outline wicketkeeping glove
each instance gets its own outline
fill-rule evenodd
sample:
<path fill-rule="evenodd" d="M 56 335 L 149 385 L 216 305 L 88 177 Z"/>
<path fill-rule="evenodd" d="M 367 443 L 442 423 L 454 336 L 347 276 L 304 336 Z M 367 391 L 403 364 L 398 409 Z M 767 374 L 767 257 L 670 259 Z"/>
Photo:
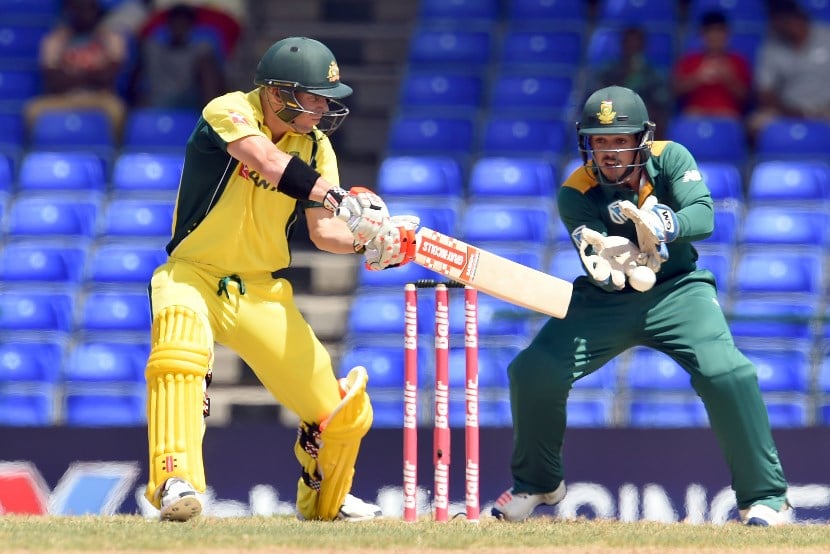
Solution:
<path fill-rule="evenodd" d="M 386 223 L 381 226 L 376 236 L 366 244 L 364 254 L 366 267 L 371 270 L 381 270 L 406 264 L 414 258 L 415 250 L 415 233 L 420 220 L 417 216 L 401 215 L 391 217 Z"/>
<path fill-rule="evenodd" d="M 641 261 L 641 265 L 645 265 L 655 272 L 659 271 L 661 264 L 670 258 L 666 244 L 676 239 L 679 231 L 676 213 L 666 205 L 658 203 L 657 197 L 649 196 L 641 208 L 637 208 L 633 203 L 626 201 L 620 203 L 621 212 L 634 223 L 640 249 L 645 257 Z"/>
<path fill-rule="evenodd" d="M 377 235 L 382 225 L 389 221 L 389 213 L 385 202 L 375 193 L 365 187 L 353 187 L 348 191 L 335 187 L 328 192 L 323 206 L 334 212 L 336 216 L 346 222 L 353 235 L 356 244 L 365 245 Z"/>
<path fill-rule="evenodd" d="M 605 285 L 612 284 L 616 290 L 622 290 L 625 286 L 627 273 L 637 266 L 637 262 L 640 252 L 636 245 L 625 237 L 613 236 L 606 236 L 587 227 L 584 227 L 576 232 L 579 237 L 579 254 L 591 277 Z M 587 253 L 590 246 L 592 253 Z"/>

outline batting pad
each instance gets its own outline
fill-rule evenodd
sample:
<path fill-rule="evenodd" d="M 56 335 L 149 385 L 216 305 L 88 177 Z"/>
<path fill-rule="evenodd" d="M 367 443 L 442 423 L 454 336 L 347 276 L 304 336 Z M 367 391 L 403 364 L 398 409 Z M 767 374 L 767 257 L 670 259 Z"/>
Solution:
<path fill-rule="evenodd" d="M 152 346 L 145 373 L 147 384 L 147 414 L 150 469 L 149 480 L 145 495 L 156 507 L 160 507 L 158 491 L 168 478 L 178 477 L 186 480 L 202 493 L 206 487 L 202 457 L 204 381 L 212 360 L 212 342 L 207 328 L 195 312 L 179 305 L 163 309 L 154 319 L 152 329 Z"/>
<path fill-rule="evenodd" d="M 373 415 L 370 399 L 366 391 L 368 377 L 365 368 L 359 366 L 352 369 L 346 378 L 340 380 L 341 394 L 343 398 L 328 417 L 318 424 L 301 424 L 300 435 L 295 446 L 295 454 L 303 467 L 304 474 L 298 482 L 297 509 L 300 516 L 304 519 L 332 520 L 336 517 L 352 485 L 355 464 L 361 441 L 372 425 Z"/>

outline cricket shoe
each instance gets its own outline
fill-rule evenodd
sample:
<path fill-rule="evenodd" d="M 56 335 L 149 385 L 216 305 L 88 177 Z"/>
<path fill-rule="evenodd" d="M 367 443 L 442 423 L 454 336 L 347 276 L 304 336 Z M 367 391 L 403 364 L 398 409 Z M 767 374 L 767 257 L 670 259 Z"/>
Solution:
<path fill-rule="evenodd" d="M 178 478 L 170 478 L 164 484 L 161 495 L 161 500 L 160 519 L 164 521 L 176 521 L 185 522 L 201 514 L 202 510 L 202 505 L 195 490 L 190 483 Z"/>
<path fill-rule="evenodd" d="M 364 501 L 348 493 L 344 500 L 344 502 L 334 520 L 354 522 L 366 521 L 378 518 L 382 516 L 382 512 L 379 506 Z"/>
<path fill-rule="evenodd" d="M 547 493 L 514 493 L 512 489 L 505 491 L 497 500 L 494 506 L 491 510 L 491 514 L 498 519 L 506 521 L 512 521 L 516 522 L 525 520 L 530 516 L 536 507 L 543 504 L 552 506 L 557 504 L 566 496 L 566 487 L 563 479 L 555 490 Z"/>
<path fill-rule="evenodd" d="M 740 516 L 743 523 L 748 526 L 761 526 L 766 527 L 784 525 L 792 523 L 794 518 L 794 511 L 788 502 L 778 511 L 773 508 L 764 504 L 757 503 L 747 509 L 739 510 Z"/>

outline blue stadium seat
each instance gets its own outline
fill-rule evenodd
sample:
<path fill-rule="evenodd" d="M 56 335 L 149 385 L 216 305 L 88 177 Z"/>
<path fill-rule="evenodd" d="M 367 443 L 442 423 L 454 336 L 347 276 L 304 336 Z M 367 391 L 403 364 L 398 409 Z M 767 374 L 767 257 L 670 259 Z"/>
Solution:
<path fill-rule="evenodd" d="M 613 398 L 605 395 L 587 397 L 583 398 L 574 393 L 568 400 L 566 408 L 568 428 L 600 428 L 609 426 L 612 422 L 613 418 Z"/>
<path fill-rule="evenodd" d="M 68 390 L 65 396 L 65 425 L 76 427 L 138 426 L 146 424 L 146 394 L 143 384 L 134 387 L 127 392 L 92 389 L 88 391 L 80 390 Z"/>
<path fill-rule="evenodd" d="M 771 121 L 759 131 L 755 153 L 760 160 L 777 159 L 826 159 L 826 154 L 830 149 L 830 123 L 819 120 L 810 120 L 782 118 Z"/>
<path fill-rule="evenodd" d="M 100 341 L 82 341 L 72 348 L 65 367 L 63 377 L 68 382 L 87 382 L 98 383 L 121 382 L 144 383 L 144 373 L 150 349 L 149 344 L 128 342 Z"/>
<path fill-rule="evenodd" d="M 747 297 L 736 296 L 730 304 L 728 312 L 729 327 L 737 342 L 750 340 L 758 342 L 783 341 L 809 343 L 813 338 L 812 321 L 816 315 L 816 306 L 809 297 L 805 299 L 782 297 L 753 298 L 751 295 Z"/>
<path fill-rule="evenodd" d="M 78 110 L 62 109 L 43 112 L 33 123 L 31 143 L 32 148 L 43 150 L 53 149 L 68 150 L 89 149 L 106 156 L 110 155 L 115 145 L 114 133 L 109 118 L 103 110 L 93 109 Z"/>
<path fill-rule="evenodd" d="M 592 373 L 580 378 L 574 382 L 573 389 L 579 391 L 592 391 L 596 390 L 603 391 L 612 391 L 616 389 L 618 377 L 622 364 L 619 357 L 615 357 L 597 370 Z"/>
<path fill-rule="evenodd" d="M 628 387 L 636 391 L 686 390 L 690 388 L 690 377 L 688 373 L 667 355 L 652 349 L 639 347 L 634 349 L 628 367 L 626 378 Z"/>
<path fill-rule="evenodd" d="M 549 31 L 537 30 L 529 30 L 520 24 L 515 28 L 507 30 L 501 44 L 499 58 L 502 72 L 511 71 L 525 71 L 538 74 L 557 69 L 561 71 L 566 70 L 576 71 L 582 59 L 586 40 L 581 28 Z"/>
<path fill-rule="evenodd" d="M 387 198 L 387 205 L 391 214 L 407 214 L 414 215 L 420 218 L 420 225 L 451 236 L 456 236 L 458 227 L 460 223 L 460 205 L 451 198 L 447 197 L 433 201 L 414 199 L 396 200 L 384 194 L 384 198 Z"/>
<path fill-rule="evenodd" d="M 372 424 L 372 428 L 382 428 L 401 429 L 403 425 L 404 402 L 401 394 L 396 398 L 380 396 L 376 393 L 372 398 L 373 419 Z M 420 406 L 418 406 L 418 417 L 419 421 L 424 421 L 424 415 Z"/>
<path fill-rule="evenodd" d="M 155 246 L 125 242 L 117 242 L 100 245 L 94 248 L 90 254 L 87 274 L 87 278 L 97 283 L 148 283 L 155 269 L 166 261 L 167 255 L 164 249 Z"/>
<path fill-rule="evenodd" d="M 472 70 L 483 68 L 491 62 L 493 47 L 493 38 L 489 31 L 472 30 L 432 29 L 421 26 L 415 29 L 410 37 L 408 59 L 410 67 L 438 69 L 445 68 L 465 68 Z"/>
<path fill-rule="evenodd" d="M 733 246 L 736 244 L 741 223 L 741 214 L 739 210 L 723 205 L 716 207 L 714 214 L 714 226 L 712 234 L 706 239 L 698 243 L 701 245 L 720 245 Z"/>
<path fill-rule="evenodd" d="M 758 163 L 753 169 L 749 181 L 747 198 L 750 203 L 759 203 L 766 202 L 778 204 L 783 202 L 796 203 L 802 203 L 811 208 L 818 208 L 823 204 L 827 204 L 830 197 L 830 167 L 827 163 L 816 161 L 767 161 Z"/>
<path fill-rule="evenodd" d="M 670 397 L 663 397 L 636 399 L 632 400 L 629 407 L 629 425 L 633 427 L 661 427 L 665 428 L 686 427 L 708 427 L 708 418 L 705 408 L 699 398 L 689 394 L 677 399 Z"/>
<path fill-rule="evenodd" d="M 388 144 L 389 155 L 430 155 L 459 157 L 468 155 L 472 149 L 474 132 L 474 120 L 468 117 L 436 117 L 412 115 L 403 115 L 393 118 L 391 123 Z"/>
<path fill-rule="evenodd" d="M 479 427 L 510 427 L 512 423 L 509 400 L 505 398 L 480 398 L 478 404 L 478 411 Z M 466 408 L 463 398 L 454 398 L 450 400 L 449 422 L 451 428 L 462 428 L 465 426 Z M 430 413 L 430 421 L 433 420 Z"/>
<path fill-rule="evenodd" d="M 749 29 L 756 29 L 763 30 L 767 22 L 766 2 L 762 0 L 691 0 L 688 11 L 690 21 L 699 21 L 702 14 L 708 11 L 715 10 L 723 12 L 730 21 L 730 26 L 736 30 Z"/>
<path fill-rule="evenodd" d="M 765 402 L 771 427 L 776 428 L 792 428 L 803 427 L 808 424 L 808 417 L 807 415 L 809 402 L 805 399 L 784 400 L 782 399 L 765 399 Z"/>
<path fill-rule="evenodd" d="M 123 144 L 124 150 L 131 151 L 156 152 L 163 151 L 184 152 L 187 142 L 199 118 L 199 114 L 185 110 L 180 110 L 153 108 L 139 108 L 130 111 L 127 118 Z"/>
<path fill-rule="evenodd" d="M 521 338 L 529 335 L 530 312 L 524 309 L 485 294 L 478 294 L 478 332 L 480 336 L 504 336 Z M 454 336 L 462 337 L 464 332 L 465 318 L 463 294 L 456 294 L 450 293 L 450 333 Z M 429 314 L 429 321 L 434 320 L 433 314 L 434 306 L 431 295 L 430 301 L 426 302 L 430 309 Z M 422 317 L 421 321 L 426 322 Z"/>
<path fill-rule="evenodd" d="M 35 70 L 8 70 L 0 67 L 0 109 L 7 111 L 14 111 L 19 112 L 27 100 L 40 92 L 40 78 L 39 73 Z"/>
<path fill-rule="evenodd" d="M 568 28 L 579 28 L 588 23 L 588 8 L 584 0 L 512 0 L 508 5 L 508 21 L 513 25 L 520 25 L 524 27 L 531 27 L 538 26 L 546 29 L 557 26 Z"/>
<path fill-rule="evenodd" d="M 575 92 L 574 79 L 571 74 L 555 75 L 530 75 L 526 73 L 521 75 L 509 74 L 498 75 L 490 86 L 490 101 L 489 105 L 490 113 L 495 113 L 502 117 L 507 113 L 520 114 L 525 116 L 532 115 L 539 117 L 559 117 L 567 115 L 575 102 L 574 96 Z M 509 102 L 504 101 L 509 98 Z"/>
<path fill-rule="evenodd" d="M 104 213 L 102 235 L 109 237 L 120 237 L 131 236 L 135 237 L 170 236 L 172 232 L 173 203 L 167 201 L 117 197 L 108 203 Z"/>
<path fill-rule="evenodd" d="M 506 390 L 509 384 L 508 382 L 507 367 L 521 349 L 516 345 L 494 346 L 480 345 L 478 353 L 478 386 L 480 390 L 488 389 L 501 390 Z M 450 390 L 462 391 L 466 384 L 466 352 L 464 347 L 451 347 L 449 355 Z"/>
<path fill-rule="evenodd" d="M 462 239 L 468 242 L 477 243 L 485 241 L 500 241 L 538 243 L 546 243 L 549 239 L 549 229 L 551 217 L 550 210 L 542 206 L 512 205 L 508 203 L 495 203 L 491 200 L 480 201 L 473 199 L 468 202 L 462 226 Z"/>
<path fill-rule="evenodd" d="M 768 247 L 766 250 L 752 250 L 744 253 L 739 257 L 733 283 L 735 293 L 801 293 L 809 295 L 817 295 L 823 293 L 823 260 L 821 252 L 799 252 L 784 250 L 771 251 Z"/>
<path fill-rule="evenodd" d="M 23 67 L 36 67 L 40 44 L 44 36 L 50 31 L 49 24 L 35 24 L 29 21 L 23 21 L 13 22 L 8 19 L 4 9 L 4 18 L 0 25 L 0 50 L 2 54 L 0 65 L 5 69 L 13 69 Z"/>
<path fill-rule="evenodd" d="M 67 152 L 30 151 L 22 160 L 18 183 L 18 191 L 79 191 L 86 190 L 104 192 L 107 183 L 104 160 L 94 153 L 85 151 Z"/>
<path fill-rule="evenodd" d="M 0 296 L 0 331 L 50 331 L 62 333 L 72 332 L 73 328 L 73 317 L 75 301 L 75 293 L 68 291 L 45 291 L 28 287 L 22 288 L 5 289 Z"/>
<path fill-rule="evenodd" d="M 591 67 L 596 68 L 608 64 L 617 63 L 621 56 L 622 44 L 622 30 L 617 26 L 604 22 L 596 26 L 589 37 L 587 49 L 587 62 Z M 675 56 L 674 35 L 666 30 L 646 29 L 645 34 L 646 41 L 645 52 L 646 57 L 651 64 L 664 71 L 668 71 L 674 62 Z"/>
<path fill-rule="evenodd" d="M 372 291 L 364 290 L 356 293 L 352 301 L 348 317 L 348 329 L 356 336 L 363 334 L 387 334 L 401 337 L 404 329 L 404 294 L 400 291 Z"/>
<path fill-rule="evenodd" d="M 20 155 L 26 144 L 26 139 L 23 120 L 21 113 L 8 113 L 0 112 L 0 128 L 4 129 L 0 137 L 0 152 L 9 157 L 16 160 Z M 0 34 L 3 32 L 0 27 Z"/>
<path fill-rule="evenodd" d="M 116 158 L 113 171 L 112 185 L 115 191 L 120 192 L 147 191 L 176 191 L 178 187 L 184 162 L 183 155 L 174 153 L 124 153 Z"/>
<path fill-rule="evenodd" d="M 54 424 L 55 414 L 55 398 L 56 392 L 53 386 L 47 385 L 19 388 L 0 385 L 0 425 L 17 426 L 48 426 Z"/>
<path fill-rule="evenodd" d="M 51 25 L 57 19 L 61 12 L 62 3 L 61 0 L 0 0 L 0 13 L 3 13 L 4 21 L 14 22 L 26 25 Z"/>
<path fill-rule="evenodd" d="M 662 0 L 601 0 L 599 7 L 599 21 L 603 24 L 612 24 L 622 26 L 636 25 L 650 27 L 662 26 L 664 28 L 676 26 L 678 19 L 678 15 L 675 3 Z"/>
<path fill-rule="evenodd" d="M 92 291 L 87 294 L 82 303 L 78 324 L 81 330 L 89 332 L 103 332 L 107 331 L 126 332 L 149 332 L 151 323 L 150 303 L 146 292 L 129 292 L 121 291 Z"/>
<path fill-rule="evenodd" d="M 722 117 L 675 115 L 669 122 L 667 138 L 682 144 L 691 152 L 698 162 L 722 162 L 740 164 L 744 163 L 748 157 L 748 147 L 747 138 L 742 123 L 738 119 Z M 729 144 L 730 148 L 723 148 L 722 144 Z"/>
<path fill-rule="evenodd" d="M 419 3 L 418 18 L 421 23 L 456 23 L 468 28 L 470 24 L 491 24 L 496 23 L 500 15 L 500 0 L 457 0 L 450 2 L 443 0 L 421 0 Z"/>
<path fill-rule="evenodd" d="M 7 197 L 12 191 L 15 176 L 14 171 L 13 161 L 10 155 L 0 152 L 0 196 Z"/>
<path fill-rule="evenodd" d="M 567 247 L 557 249 L 552 255 L 550 260 L 548 273 L 568 281 L 572 281 L 581 276 L 586 274 L 579 255 L 575 248 Z"/>
<path fill-rule="evenodd" d="M 435 114 L 441 111 L 449 113 L 466 110 L 472 114 L 481 107 L 484 93 L 484 83 L 481 76 L 459 71 L 430 71 L 421 70 L 407 72 L 402 80 L 401 91 L 400 107 L 408 113 L 420 109 L 429 114 Z"/>
<path fill-rule="evenodd" d="M 379 271 L 368 270 L 365 266 L 361 265 L 358 270 L 358 286 L 370 288 L 377 287 L 398 287 L 399 292 L 405 284 L 414 282 L 421 279 L 430 279 L 439 278 L 439 275 L 421 266 L 414 263 L 409 263 L 403 266 Z"/>
<path fill-rule="evenodd" d="M 697 267 L 700 269 L 707 269 L 715 276 L 717 288 L 722 293 L 728 292 L 731 284 L 731 271 L 732 257 L 727 251 L 703 251 L 698 254 Z"/>
<path fill-rule="evenodd" d="M 808 353 L 798 350 L 747 348 L 743 348 L 744 355 L 756 366 L 758 377 L 759 386 L 763 392 L 808 392 L 810 387 L 811 371 L 811 361 Z"/>
<path fill-rule="evenodd" d="M 527 158 L 485 157 L 474 162 L 469 179 L 468 194 L 472 199 L 479 199 L 487 197 L 496 197 L 517 198 L 526 197 L 542 199 L 549 201 L 553 198 L 557 183 L 557 178 L 555 167 L 549 162 L 542 159 Z"/>
<path fill-rule="evenodd" d="M 741 242 L 745 244 L 760 245 L 774 244 L 796 246 L 800 245 L 823 246 L 830 244 L 830 214 L 823 211 L 796 209 L 769 205 L 750 207 L 746 212 L 741 230 Z"/>
<path fill-rule="evenodd" d="M 8 242 L 0 252 L 0 281 L 11 282 L 25 282 L 38 281 L 51 282 L 80 283 L 83 275 L 83 268 L 87 253 L 87 245 L 79 241 L 75 241 L 71 244 L 60 244 L 53 240 L 33 239 L 22 239 Z"/>
<path fill-rule="evenodd" d="M 802 2 L 802 6 L 811 17 L 811 19 L 826 23 L 830 23 L 830 2 L 823 0 L 807 0 Z"/>
<path fill-rule="evenodd" d="M 816 387 L 818 391 L 822 393 L 830 393 L 830 348 L 825 353 L 818 371 Z M 829 419 L 826 423 L 830 423 Z"/>
<path fill-rule="evenodd" d="M 566 180 L 575 170 L 585 171 L 585 167 L 582 159 L 578 156 L 576 156 L 566 160 L 562 167 L 561 175 L 562 177 L 562 181 Z"/>
<path fill-rule="evenodd" d="M 556 160 L 567 150 L 571 129 L 563 120 L 555 119 L 539 119 L 532 117 L 498 116 L 492 116 L 484 122 L 483 138 L 481 146 L 481 154 L 487 156 L 506 156 L 527 155 L 550 158 Z"/>
<path fill-rule="evenodd" d="M 369 376 L 368 387 L 372 389 L 393 389 L 397 395 L 403 395 L 404 379 L 404 351 L 402 338 L 397 344 L 390 345 L 355 344 L 348 348 L 341 359 L 338 375 L 345 376 L 351 368 L 360 365 L 365 367 Z M 419 388 L 425 388 L 431 386 L 432 370 L 432 349 L 430 340 L 421 340 L 418 349 L 418 380 Z"/>
<path fill-rule="evenodd" d="M 717 202 L 725 202 L 742 203 L 744 199 L 743 184 L 740 170 L 737 164 L 726 162 L 699 162 L 698 167 L 702 176 L 710 191 L 712 198 Z"/>
<path fill-rule="evenodd" d="M 0 383 L 18 382 L 55 383 L 59 377 L 67 347 L 67 341 L 59 338 L 49 339 L 45 337 L 31 338 L 16 338 L 12 335 L 3 339 L 0 345 Z"/>
<path fill-rule="evenodd" d="M 390 156 L 383 160 L 378 171 L 377 184 L 377 190 L 388 200 L 390 195 L 415 196 L 460 196 L 463 191 L 464 182 L 459 164 L 455 159 L 441 156 Z"/>
<path fill-rule="evenodd" d="M 38 194 L 17 194 L 10 207 L 8 229 L 9 235 L 25 235 L 29 236 L 56 235 L 87 237 L 95 236 L 96 222 L 100 208 L 100 198 L 94 196 L 60 195 L 52 194 L 46 195 Z"/>

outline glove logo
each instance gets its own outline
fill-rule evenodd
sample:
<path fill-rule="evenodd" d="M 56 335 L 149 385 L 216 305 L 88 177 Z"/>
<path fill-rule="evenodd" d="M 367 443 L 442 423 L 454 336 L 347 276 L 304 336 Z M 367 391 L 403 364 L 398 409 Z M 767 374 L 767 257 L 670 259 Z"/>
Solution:
<path fill-rule="evenodd" d="M 623 213 L 620 204 L 621 200 L 617 200 L 608 205 L 608 209 L 610 220 L 616 224 L 621 225 L 625 223 L 628 219 Z"/>
<path fill-rule="evenodd" d="M 658 214 L 665 230 L 668 235 L 675 233 L 675 218 L 672 211 L 667 208 L 656 208 L 655 210 Z"/>

